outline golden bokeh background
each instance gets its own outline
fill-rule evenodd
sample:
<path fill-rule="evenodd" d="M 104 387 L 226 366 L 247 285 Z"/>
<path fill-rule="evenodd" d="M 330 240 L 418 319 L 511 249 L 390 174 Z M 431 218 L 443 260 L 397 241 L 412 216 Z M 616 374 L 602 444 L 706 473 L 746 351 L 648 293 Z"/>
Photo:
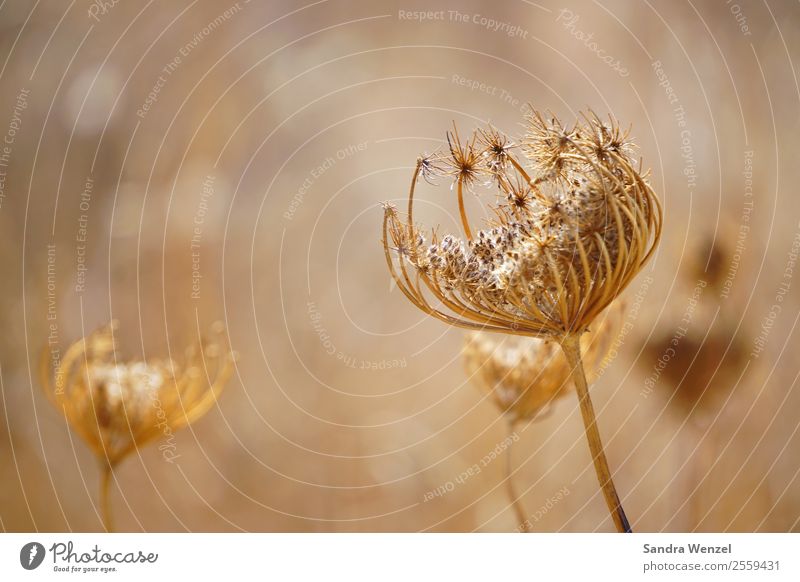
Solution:
<path fill-rule="evenodd" d="M 798 197 L 800 10 L 795 3 L 582 1 L 348 2 L 105 1 L 49 3 L 9 0 L 0 6 L 0 252 L 3 260 L 0 353 L 0 527 L 6 531 L 98 531 L 97 461 L 43 395 L 38 378 L 39 351 L 50 342 L 61 349 L 114 318 L 124 353 L 133 358 L 159 357 L 181 349 L 217 319 L 224 322 L 239 359 L 233 381 L 208 416 L 176 435 L 178 460 L 168 463 L 155 445 L 143 448 L 118 467 L 112 499 L 119 529 L 133 531 L 512 531 L 516 526 L 504 485 L 502 454 L 465 479 L 460 476 L 506 439 L 505 424 L 487 397 L 469 382 L 461 358 L 463 334 L 419 313 L 390 282 L 380 243 L 381 202 L 403 200 L 417 154 L 438 149 L 453 121 L 465 133 L 488 122 L 518 136 L 527 102 L 568 122 L 586 107 L 628 123 L 665 209 L 665 231 L 658 252 L 625 294 L 630 310 L 619 354 L 591 388 L 609 458 L 629 517 L 638 531 L 797 531 L 800 527 L 800 414 L 797 257 L 800 229 Z M 544 418 L 521 428 L 513 448 L 513 479 L 536 531 L 610 531 L 611 525 L 592 470 L 576 400 L 566 398 Z M 441 183 L 420 188 L 419 218 L 446 231 L 457 228 L 454 195 Z M 468 204 L 479 215 L 491 198 L 475 196 Z M 678 344 L 662 367 L 658 363 L 675 337 Z"/>

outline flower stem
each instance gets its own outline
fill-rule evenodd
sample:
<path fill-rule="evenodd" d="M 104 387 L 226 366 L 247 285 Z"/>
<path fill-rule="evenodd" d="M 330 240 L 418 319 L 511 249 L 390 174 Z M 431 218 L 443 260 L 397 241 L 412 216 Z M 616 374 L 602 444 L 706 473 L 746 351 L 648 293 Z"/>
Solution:
<path fill-rule="evenodd" d="M 112 513 L 110 499 L 110 487 L 113 474 L 113 468 L 109 463 L 104 463 L 101 469 L 100 486 L 100 505 L 103 524 L 106 531 L 110 533 L 114 531 Z"/>
<path fill-rule="evenodd" d="M 612 479 L 607 459 L 604 452 L 593 406 L 591 401 L 586 377 L 580 352 L 580 335 L 574 334 L 569 334 L 562 340 L 561 345 L 571 370 L 572 380 L 576 388 L 586 435 L 592 457 L 596 475 L 612 518 L 618 532 L 623 533 L 632 533 L 631 528 L 622 506 Z"/>
<path fill-rule="evenodd" d="M 530 532 L 529 522 L 521 500 L 518 496 L 513 483 L 512 474 L 512 463 L 513 465 L 512 453 L 513 441 L 509 445 L 506 454 L 505 465 L 505 482 L 508 495 L 515 513 L 519 531 L 526 533 Z M 513 423 L 508 421 L 508 430 L 509 436 L 513 436 Z"/>
<path fill-rule="evenodd" d="M 469 223 L 463 198 L 463 178 L 460 174 L 457 180 L 457 193 L 459 209 L 463 229 L 468 240 L 472 240 L 473 238 Z"/>

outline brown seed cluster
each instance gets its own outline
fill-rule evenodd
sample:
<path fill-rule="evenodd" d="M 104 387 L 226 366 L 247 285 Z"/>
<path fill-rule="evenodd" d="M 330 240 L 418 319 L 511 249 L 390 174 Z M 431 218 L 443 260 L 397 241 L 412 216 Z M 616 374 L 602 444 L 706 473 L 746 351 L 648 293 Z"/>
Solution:
<path fill-rule="evenodd" d="M 449 152 L 418 159 L 412 182 L 405 218 L 392 205 L 385 206 L 383 243 L 390 271 L 407 298 L 423 311 L 453 325 L 476 330 L 499 331 L 527 336 L 560 338 L 585 331 L 589 324 L 630 282 L 651 255 L 661 234 L 662 214 L 660 203 L 646 180 L 646 174 L 635 167 L 627 135 L 612 118 L 606 123 L 590 112 L 571 127 L 533 111 L 527 118 L 528 131 L 518 146 L 493 128 L 483 129 L 464 142 L 455 129 L 448 134 Z M 414 192 L 419 176 L 429 181 L 438 175 L 453 177 L 464 236 L 431 234 L 427 239 L 415 224 L 413 214 Z M 485 228 L 474 233 L 465 209 L 464 194 L 483 182 L 495 183 L 499 202 L 492 207 L 494 217 Z M 527 159 L 526 167 L 514 156 L 519 148 Z"/>
<path fill-rule="evenodd" d="M 573 387 L 571 383 L 571 370 L 556 342 L 536 338 L 506 337 L 480 332 L 470 332 L 466 337 L 464 352 L 465 367 L 470 378 L 477 386 L 490 395 L 494 403 L 512 424 L 533 420 L 547 413 L 555 402 L 570 393 Z M 622 325 L 623 305 L 617 300 L 609 308 L 599 322 L 581 337 L 581 349 L 590 382 L 608 354 Z"/>
<path fill-rule="evenodd" d="M 51 370 L 49 358 L 45 356 L 42 363 L 42 382 L 48 397 L 55 407 L 63 411 L 70 424 L 100 460 L 112 467 L 138 447 L 165 436 L 199 418 L 209 410 L 225 386 L 233 371 L 234 355 L 224 348 L 224 331 L 220 324 L 212 328 L 213 338 L 186 349 L 181 360 L 161 359 L 123 361 L 119 359 L 114 336 L 117 325 L 113 322 L 71 345 L 55 369 Z"/>

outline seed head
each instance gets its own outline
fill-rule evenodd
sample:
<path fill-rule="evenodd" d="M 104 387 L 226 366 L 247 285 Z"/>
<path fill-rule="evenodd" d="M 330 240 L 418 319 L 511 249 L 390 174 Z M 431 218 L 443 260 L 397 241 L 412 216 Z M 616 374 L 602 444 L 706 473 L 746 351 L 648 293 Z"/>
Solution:
<path fill-rule="evenodd" d="M 441 164 L 446 174 L 454 177 L 458 183 L 469 186 L 478 181 L 481 176 L 488 175 L 488 169 L 480 145 L 477 141 L 477 136 L 473 135 L 467 142 L 462 143 L 457 129 L 454 125 L 453 131 L 447 133 L 447 139 L 449 151 L 449 155 L 441 156 Z"/>
<path fill-rule="evenodd" d="M 569 129 L 554 118 L 548 122 L 535 110 L 527 117 L 528 131 L 521 144 L 529 162 L 525 168 L 514 156 L 508 140 L 491 127 L 463 143 L 455 130 L 447 135 L 450 146 L 447 172 L 455 177 L 463 236 L 449 235 L 426 240 L 414 223 L 413 204 L 416 185 L 425 168 L 418 161 L 410 189 L 407 215 L 385 212 L 383 242 L 389 270 L 409 300 L 424 312 L 462 328 L 557 339 L 582 332 L 625 289 L 652 254 L 661 236 L 662 208 L 642 171 L 636 168 L 629 156 L 632 146 L 613 118 L 607 124 L 590 112 Z M 495 213 L 498 218 L 473 235 L 463 201 L 463 190 L 484 174 L 494 176 L 501 195 Z M 410 252 L 397 253 L 397 248 L 411 248 Z"/>
<path fill-rule="evenodd" d="M 477 139 L 479 146 L 483 151 L 483 155 L 487 161 L 487 166 L 489 170 L 499 178 L 504 175 L 504 172 L 509 162 L 509 157 L 511 150 L 514 146 L 506 136 L 491 126 L 485 129 L 479 129 L 477 133 Z"/>
<path fill-rule="evenodd" d="M 435 178 L 445 173 L 445 169 L 442 163 L 440 154 L 435 153 L 433 154 L 420 156 L 417 161 L 417 163 L 420 169 L 420 174 L 425 181 L 433 185 Z"/>
<path fill-rule="evenodd" d="M 490 395 L 494 403 L 512 424 L 536 419 L 547 413 L 555 402 L 569 393 L 572 388 L 570 368 L 560 352 L 560 348 L 555 342 L 535 338 L 515 337 L 503 338 L 497 335 L 471 331 L 466 337 L 464 351 L 465 366 L 471 380 L 481 389 Z M 590 381 L 607 355 L 621 327 L 623 308 L 621 302 L 617 301 L 611 306 L 597 326 L 581 337 L 581 346 Z"/>
<path fill-rule="evenodd" d="M 112 467 L 136 449 L 195 421 L 208 411 L 224 388 L 233 370 L 234 354 L 223 349 L 224 329 L 216 325 L 212 327 L 213 338 L 187 348 L 181 360 L 161 359 L 122 361 L 118 356 L 114 335 L 116 323 L 112 322 L 70 346 L 56 368 L 52 371 L 47 351 L 43 355 L 41 370 L 42 382 L 49 400 L 66 415 L 68 421 L 101 461 Z"/>

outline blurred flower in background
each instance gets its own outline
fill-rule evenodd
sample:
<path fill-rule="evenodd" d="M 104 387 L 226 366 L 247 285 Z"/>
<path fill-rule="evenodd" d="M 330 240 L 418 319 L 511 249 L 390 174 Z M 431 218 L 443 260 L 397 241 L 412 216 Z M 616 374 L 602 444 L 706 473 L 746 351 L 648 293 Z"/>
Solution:
<path fill-rule="evenodd" d="M 546 415 L 557 401 L 569 394 L 571 387 L 571 371 L 557 344 L 551 341 L 514 336 L 506 338 L 485 332 L 470 332 L 465 336 L 464 355 L 465 368 L 469 377 L 494 403 L 512 425 L 522 421 L 531 421 L 542 415 Z M 612 345 L 621 327 L 624 308 L 622 301 L 613 303 L 599 321 L 597 326 L 581 337 L 581 346 L 589 383 L 595 380 L 597 371 L 607 358 Z"/>
<path fill-rule="evenodd" d="M 163 439 L 164 443 L 158 447 L 166 461 L 172 463 L 180 456 L 176 451 L 174 432 L 203 416 L 216 401 L 233 372 L 234 355 L 225 349 L 222 324 L 216 324 L 213 329 L 214 338 L 186 349 L 181 360 L 124 361 L 119 358 L 115 343 L 116 322 L 112 322 L 69 347 L 51 371 L 51 355 L 46 349 L 43 353 L 41 380 L 48 398 L 92 450 L 101 465 L 101 507 L 105 529 L 112 530 L 112 520 L 108 496 L 111 476 L 118 464 L 133 452 L 155 440 Z"/>

